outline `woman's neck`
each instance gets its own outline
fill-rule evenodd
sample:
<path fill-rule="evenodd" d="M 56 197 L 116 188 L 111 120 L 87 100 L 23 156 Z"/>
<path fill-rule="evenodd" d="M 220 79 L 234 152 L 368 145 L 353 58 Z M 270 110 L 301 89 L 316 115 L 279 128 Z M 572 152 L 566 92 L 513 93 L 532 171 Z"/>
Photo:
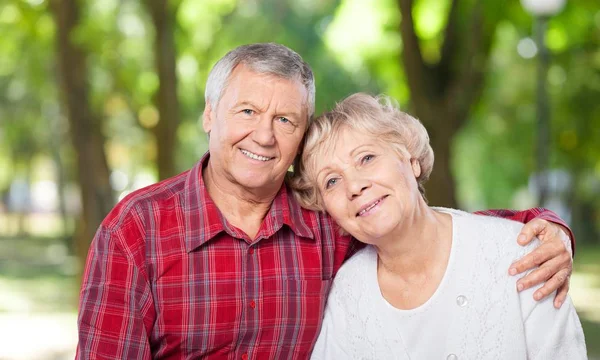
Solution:
<path fill-rule="evenodd" d="M 419 202 L 416 208 L 389 237 L 376 246 L 379 258 L 380 269 L 390 273 L 399 275 L 408 280 L 415 274 L 419 278 L 431 272 L 438 272 L 434 269 L 439 268 L 440 263 L 446 264 L 450 252 L 452 237 L 452 221 L 450 215 L 438 212 L 432 209 L 423 202 Z"/>
<path fill-rule="evenodd" d="M 439 286 L 447 269 L 452 242 L 452 219 L 450 215 L 436 212 L 423 203 L 411 216 L 407 217 L 400 229 L 391 238 L 377 246 L 378 258 L 378 268 L 377 275 L 382 296 L 393 306 L 400 309 L 413 309 L 423 304 L 431 298 Z"/>

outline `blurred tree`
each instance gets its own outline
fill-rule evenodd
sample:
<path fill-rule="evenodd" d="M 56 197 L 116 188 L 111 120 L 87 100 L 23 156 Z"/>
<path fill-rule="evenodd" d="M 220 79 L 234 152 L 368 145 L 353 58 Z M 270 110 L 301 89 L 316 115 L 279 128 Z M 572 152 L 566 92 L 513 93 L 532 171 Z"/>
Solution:
<path fill-rule="evenodd" d="M 536 135 L 535 122 L 535 71 L 537 50 L 530 37 L 532 20 L 520 7 L 509 7 L 507 18 L 499 23 L 487 75 L 487 84 L 480 103 L 471 114 L 471 120 L 458 136 L 455 143 L 455 167 L 460 197 L 465 206 L 471 209 L 490 207 L 520 208 L 535 206 L 532 177 L 535 169 L 534 139 Z M 576 3 L 569 2 L 563 12 L 549 22 L 547 45 L 552 52 L 548 81 L 552 118 L 552 132 L 550 164 L 553 174 L 551 201 L 548 206 L 570 222 L 579 242 L 600 242 L 599 196 L 600 192 L 600 104 L 597 100 L 600 96 L 600 13 L 596 0 L 583 0 Z"/>
<path fill-rule="evenodd" d="M 153 128 L 157 146 L 157 163 L 159 179 L 164 179 L 175 175 L 179 172 L 176 167 L 175 155 L 177 138 L 176 138 L 178 126 L 180 122 L 176 67 L 177 51 L 174 38 L 174 32 L 176 16 L 180 1 L 154 0 L 143 0 L 151 17 L 154 30 L 154 58 L 159 79 L 159 84 L 155 99 L 159 114 L 158 124 Z"/>
<path fill-rule="evenodd" d="M 228 51 L 238 45 L 255 42 L 276 42 L 286 45 L 300 54 L 313 68 L 316 82 L 317 94 L 317 102 L 316 107 L 317 113 L 328 109 L 344 97 L 356 91 L 374 91 L 378 89 L 375 79 L 366 79 L 341 67 L 334 54 L 324 40 L 324 34 L 340 2 L 336 0 L 323 0 L 319 1 L 311 0 L 296 1 L 290 0 L 266 0 L 262 1 L 239 1 L 234 13 L 226 19 L 230 21 L 219 31 L 218 36 L 207 55 L 209 60 L 206 70 Z M 225 2 L 221 0 L 214 2 Z"/>
<path fill-rule="evenodd" d="M 98 226 L 114 204 L 111 186 L 109 180 L 109 171 L 104 150 L 105 139 L 102 130 L 100 117 L 92 111 L 89 102 L 87 77 L 88 73 L 86 55 L 80 44 L 76 43 L 78 26 L 80 22 L 80 12 L 79 1 L 71 0 L 51 0 L 50 6 L 55 19 L 57 31 L 56 53 L 60 70 L 60 82 L 64 109 L 67 115 L 71 137 L 77 156 L 77 171 L 81 193 L 83 211 L 81 221 L 81 232 L 75 236 L 75 249 L 81 260 L 85 260 L 89 244 Z"/>
<path fill-rule="evenodd" d="M 468 119 L 472 107 L 479 101 L 484 84 L 485 74 L 497 24 L 503 18 L 506 5 L 502 2 L 494 1 L 467 1 L 451 0 L 438 56 L 427 61 L 423 55 L 413 16 L 414 0 L 397 0 L 402 16 L 400 31 L 403 43 L 402 59 L 404 66 L 404 71 L 410 90 L 411 105 L 414 113 L 427 127 L 435 154 L 435 168 L 427 185 L 427 196 L 434 205 L 456 207 L 455 184 L 454 176 L 451 170 L 452 140 Z"/>
<path fill-rule="evenodd" d="M 277 41 L 297 50 L 313 67 L 317 83 L 317 113 L 332 106 L 338 100 L 354 91 L 385 92 L 412 106 L 410 111 L 422 119 L 430 131 L 436 152 L 436 164 L 428 194 L 433 205 L 455 202 L 453 195 L 444 200 L 439 197 L 454 193 L 450 168 L 458 186 L 458 198 L 466 208 L 535 206 L 527 200 L 528 178 L 533 171 L 534 105 L 534 60 L 521 54 L 531 30 L 531 20 L 517 1 L 499 2 L 436 0 L 300 0 L 296 1 L 176 0 L 165 2 L 146 0 L 92 0 L 76 2 L 82 13 L 69 35 L 70 45 L 84 55 L 88 83 L 81 85 L 78 66 L 71 66 L 64 80 L 76 85 L 67 94 L 77 104 L 86 104 L 84 112 L 70 109 L 65 95 L 65 114 L 73 112 L 87 118 L 94 134 L 106 136 L 106 158 L 114 173 L 112 186 L 121 196 L 162 177 L 160 148 L 171 148 L 171 161 L 165 163 L 180 171 L 191 166 L 206 149 L 206 141 L 197 123 L 204 104 L 204 87 L 208 71 L 217 60 L 237 45 L 254 42 Z M 0 172 L 0 187 L 6 189 L 20 170 L 24 174 L 25 151 L 35 157 L 51 149 L 54 158 L 63 163 L 66 183 L 80 175 L 84 152 L 65 144 L 68 129 L 57 110 L 55 55 L 68 58 L 68 53 L 52 51 L 53 38 L 65 32 L 56 30 L 48 6 L 68 6 L 59 1 L 11 0 L 0 2 L 0 58 L 0 165 L 10 170 Z M 572 193 L 566 196 L 573 205 L 573 222 L 585 225 L 592 237 L 600 222 L 598 149 L 600 116 L 597 108 L 600 16 L 596 0 L 570 1 L 565 11 L 551 21 L 547 41 L 555 56 L 549 74 L 553 107 L 552 168 L 570 174 Z M 159 21 L 170 20 L 170 50 L 160 51 Z M 107 179 L 107 171 L 84 159 L 88 175 Z M 164 115 L 160 105 L 178 101 L 178 116 Z M 156 136 L 173 131 L 171 146 Z M 89 138 L 88 147 L 99 148 L 102 142 Z M 165 93 L 163 77 L 174 80 Z M 157 129 L 173 123 L 176 118 L 180 125 L 164 130 Z M 65 94 L 65 84 L 61 81 L 61 93 Z"/>
<path fill-rule="evenodd" d="M 47 75 L 53 73 L 54 63 L 47 60 L 52 57 L 53 29 L 52 19 L 47 12 L 44 4 L 23 2 L 1 3 L 0 6 L 0 48 L 0 52 L 4 54 L 0 59 L 0 117 L 2 126 L 0 130 L 0 162 L 7 166 L 0 174 L 0 188 L 18 188 L 26 193 L 7 195 L 7 201 L 16 196 L 22 199 L 31 197 L 31 189 L 34 184 L 32 159 L 48 151 L 57 154 L 61 151 L 60 141 L 62 134 L 59 127 L 55 123 L 58 118 L 51 110 L 56 100 L 53 78 Z M 62 187 L 64 183 L 61 170 L 62 160 L 59 155 L 55 159 L 57 174 L 60 210 L 64 210 Z M 35 204 L 20 204 L 21 210 L 17 223 L 20 233 L 29 230 L 25 226 L 25 217 Z M 14 210 L 14 206 L 8 206 L 8 211 Z M 18 182 L 25 186 L 19 188 Z"/>

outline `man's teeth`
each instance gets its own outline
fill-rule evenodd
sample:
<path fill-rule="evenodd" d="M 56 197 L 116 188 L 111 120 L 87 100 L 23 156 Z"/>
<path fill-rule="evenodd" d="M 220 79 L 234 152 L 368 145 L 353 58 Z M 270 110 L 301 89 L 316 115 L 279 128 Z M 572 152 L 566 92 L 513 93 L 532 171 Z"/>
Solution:
<path fill-rule="evenodd" d="M 249 157 L 256 160 L 263 161 L 267 161 L 271 159 L 271 158 L 258 155 L 250 152 L 246 150 L 241 150 L 242 153 L 248 157 Z"/>
<path fill-rule="evenodd" d="M 381 200 L 377 200 L 376 202 L 371 205 L 367 208 L 359 212 L 359 216 L 362 215 L 375 207 Z"/>

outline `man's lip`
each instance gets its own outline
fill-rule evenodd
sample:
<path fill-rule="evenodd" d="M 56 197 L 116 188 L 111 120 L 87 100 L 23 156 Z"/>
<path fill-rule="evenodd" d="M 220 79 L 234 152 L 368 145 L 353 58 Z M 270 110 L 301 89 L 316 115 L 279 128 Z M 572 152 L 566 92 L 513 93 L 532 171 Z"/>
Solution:
<path fill-rule="evenodd" d="M 240 148 L 240 151 L 245 151 L 253 154 L 259 156 L 263 157 L 268 158 L 271 160 L 275 158 L 274 156 L 269 156 L 258 153 L 242 148 Z"/>
<path fill-rule="evenodd" d="M 366 209 L 370 208 L 370 207 L 386 198 L 389 195 L 385 195 L 368 203 L 360 207 L 356 214 L 357 217 L 361 215 L 359 214 Z"/>

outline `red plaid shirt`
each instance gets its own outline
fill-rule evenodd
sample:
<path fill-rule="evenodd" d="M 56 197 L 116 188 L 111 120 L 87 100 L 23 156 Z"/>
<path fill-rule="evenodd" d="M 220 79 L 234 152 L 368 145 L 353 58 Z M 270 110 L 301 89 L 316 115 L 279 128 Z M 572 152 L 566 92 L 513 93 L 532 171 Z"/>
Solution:
<path fill-rule="evenodd" d="M 333 221 L 325 214 L 302 209 L 284 186 L 276 197 L 255 239 L 251 239 L 244 233 L 228 223 L 209 196 L 201 176 L 203 167 L 209 158 L 207 154 L 190 171 L 133 193 L 118 204 L 102 223 L 90 247 L 80 298 L 78 358 L 111 359 L 194 359 L 203 357 L 213 359 L 308 359 L 320 328 L 325 303 L 332 279 L 347 255 L 355 246 L 349 237 L 340 236 Z M 506 217 L 525 222 L 536 216 L 562 223 L 553 213 L 534 209 L 525 212 L 501 214 Z"/>

